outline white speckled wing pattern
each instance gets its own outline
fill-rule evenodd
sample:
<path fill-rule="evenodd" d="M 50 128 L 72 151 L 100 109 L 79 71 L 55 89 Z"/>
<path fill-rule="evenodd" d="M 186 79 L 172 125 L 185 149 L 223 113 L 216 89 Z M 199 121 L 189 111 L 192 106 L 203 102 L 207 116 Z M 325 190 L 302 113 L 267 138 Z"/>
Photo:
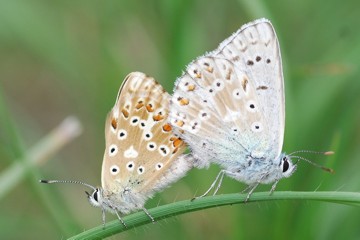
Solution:
<path fill-rule="evenodd" d="M 162 189 L 186 174 L 187 171 L 191 168 L 191 164 L 187 162 L 182 154 L 186 147 L 182 140 L 178 137 L 174 136 L 171 125 L 167 121 L 170 96 L 154 79 L 139 72 L 133 72 L 126 77 L 119 91 L 115 105 L 107 118 L 105 128 L 106 146 L 102 169 L 102 186 L 105 195 L 113 205 L 121 211 L 126 213 L 134 208 L 142 207 L 145 200 L 150 197 L 156 192 Z"/>
<path fill-rule="evenodd" d="M 275 159 L 280 155 L 283 142 L 284 128 L 284 91 L 280 51 L 278 41 L 274 30 L 270 22 L 264 18 L 245 25 L 222 43 L 216 50 L 205 55 L 190 63 L 185 72 L 177 81 L 171 103 L 170 121 L 174 128 L 189 145 L 195 157 L 199 160 L 199 166 L 207 165 L 211 162 L 216 162 L 228 168 L 238 165 L 245 160 L 248 155 L 256 158 Z"/>

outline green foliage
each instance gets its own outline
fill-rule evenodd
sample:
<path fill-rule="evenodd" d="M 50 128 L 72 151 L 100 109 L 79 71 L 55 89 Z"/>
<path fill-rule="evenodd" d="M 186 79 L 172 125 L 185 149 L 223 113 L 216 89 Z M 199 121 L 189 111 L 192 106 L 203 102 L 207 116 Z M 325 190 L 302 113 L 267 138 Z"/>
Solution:
<path fill-rule="evenodd" d="M 335 175 L 323 172 L 305 163 L 301 163 L 298 170 L 291 178 L 282 180 L 273 196 L 263 195 L 264 199 L 280 196 L 283 190 L 306 191 L 285 193 L 285 199 L 299 198 L 299 194 L 321 196 L 325 190 L 337 196 L 340 203 L 346 203 L 344 192 L 359 192 L 360 144 L 360 80 L 359 64 L 360 46 L 359 16 L 360 2 L 354 0 L 254 1 L 249 0 L 207 1 L 164 1 L 84 1 L 13 0 L 0 2 L 0 180 L 15 164 L 22 165 L 22 177 L 1 182 L 0 235 L 5 239 L 55 239 L 71 237 L 101 224 L 101 210 L 89 207 L 81 186 L 61 185 L 46 186 L 38 184 L 39 177 L 85 181 L 95 185 L 100 183 L 100 172 L 104 143 L 103 129 L 106 114 L 112 106 L 123 78 L 131 71 L 141 71 L 156 78 L 170 93 L 176 78 L 191 60 L 215 47 L 243 24 L 257 18 L 266 17 L 272 21 L 279 38 L 283 59 L 286 93 L 286 125 L 284 151 L 289 152 L 302 149 L 317 150 L 333 150 L 336 154 L 330 157 L 309 156 L 316 162 L 336 170 Z M 360 216 L 359 207 L 328 203 L 324 201 L 269 201 L 213 208 L 172 217 L 121 233 L 121 238 L 138 239 L 191 239 L 330 239 L 357 239 L 360 235 L 358 224 Z M 183 179 L 147 203 L 147 207 L 162 206 L 153 210 L 155 218 L 162 207 L 174 212 L 180 207 L 187 205 L 186 200 L 205 191 L 214 179 L 219 169 L 213 165 L 209 170 L 193 170 Z M 65 117 L 74 113 L 83 124 L 83 135 L 45 163 L 33 165 L 31 157 L 35 144 Z M 219 194 L 240 192 L 245 185 L 226 178 Z M 207 198 L 194 205 L 232 198 L 233 203 L 241 201 L 236 193 Z M 124 218 L 129 220 L 144 221 L 142 212 Z M 270 186 L 261 186 L 253 197 L 262 196 L 260 191 L 268 191 Z M 118 229 L 117 221 L 112 221 L 107 225 Z M 7 192 L 2 191 L 5 184 Z"/>
<path fill-rule="evenodd" d="M 270 195 L 267 191 L 260 193 L 254 193 L 246 203 L 247 194 L 226 194 L 202 198 L 192 201 L 190 200 L 180 201 L 170 204 L 164 205 L 151 209 L 150 210 L 151 215 L 158 220 L 182 214 L 209 208 L 235 204 L 249 204 L 252 202 L 273 201 L 280 200 L 290 200 L 294 199 L 299 200 L 308 200 L 325 201 L 334 203 L 347 204 L 359 207 L 360 201 L 360 193 L 342 192 L 276 192 Z M 126 216 L 124 219 L 126 227 L 117 220 L 112 221 L 105 226 L 99 226 L 72 237 L 69 239 L 102 239 L 113 235 L 142 225 L 152 223 L 151 219 L 142 211 Z"/>

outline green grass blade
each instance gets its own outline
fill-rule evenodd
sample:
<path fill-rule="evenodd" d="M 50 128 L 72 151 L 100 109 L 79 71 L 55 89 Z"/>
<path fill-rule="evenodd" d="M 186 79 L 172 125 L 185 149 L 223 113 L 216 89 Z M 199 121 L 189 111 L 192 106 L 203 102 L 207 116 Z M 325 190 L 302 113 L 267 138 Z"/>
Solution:
<path fill-rule="evenodd" d="M 186 200 L 164 205 L 149 209 L 150 214 L 157 220 L 159 220 L 186 213 L 195 211 L 227 205 L 238 204 L 243 204 L 247 194 L 225 194 L 224 195 L 220 195 L 205 197 L 194 201 Z M 257 202 L 281 200 L 307 200 L 331 202 L 333 203 L 342 204 L 355 205 L 360 206 L 360 193 L 348 192 L 285 192 L 275 192 L 271 195 L 267 192 L 254 193 L 246 204 Z M 102 225 L 91 229 L 68 239 L 100 239 L 122 232 L 132 229 L 132 228 L 151 223 L 150 219 L 144 212 L 140 211 L 129 215 L 123 218 L 128 227 L 126 228 L 117 220 L 112 221 L 106 225 L 104 230 Z"/>
<path fill-rule="evenodd" d="M 26 152 L 25 160 L 17 160 L 9 167 L 0 173 L 0 200 L 7 195 L 7 193 L 11 190 L 25 177 L 26 169 L 25 165 L 21 163 L 26 161 L 33 165 L 38 165 L 42 163 L 51 157 L 63 147 L 67 143 L 72 140 L 76 137 L 81 133 L 81 127 L 80 123 L 76 118 L 72 117 L 68 117 L 56 128 L 46 136 L 42 139 L 34 146 Z"/>

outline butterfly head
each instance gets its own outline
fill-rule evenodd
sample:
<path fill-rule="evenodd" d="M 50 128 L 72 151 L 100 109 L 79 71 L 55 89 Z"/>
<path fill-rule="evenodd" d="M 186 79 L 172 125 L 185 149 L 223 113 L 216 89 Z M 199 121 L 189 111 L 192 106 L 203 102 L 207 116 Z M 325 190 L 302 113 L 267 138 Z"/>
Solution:
<path fill-rule="evenodd" d="M 289 177 L 296 171 L 297 165 L 292 162 L 291 157 L 291 156 L 284 153 L 283 152 L 280 156 L 280 160 L 279 167 L 282 173 L 281 176 L 287 178 Z"/>
<path fill-rule="evenodd" d="M 281 168 L 282 172 L 282 177 L 290 177 L 295 171 L 297 167 L 297 163 L 301 160 L 306 162 L 325 171 L 332 173 L 335 171 L 333 169 L 322 166 L 304 157 L 296 155 L 296 154 L 301 153 L 322 154 L 320 155 L 331 155 L 335 152 L 330 151 L 322 152 L 313 151 L 305 150 L 300 150 L 289 154 L 283 153 L 280 156 L 280 160 L 279 167 Z M 296 159 L 296 162 L 292 162 L 292 159 Z"/>
<path fill-rule="evenodd" d="M 95 188 L 93 192 L 91 193 L 90 193 L 86 191 L 85 192 L 88 198 L 89 203 L 93 206 L 96 207 L 102 207 L 103 205 L 103 196 L 102 189 L 100 188 Z"/>

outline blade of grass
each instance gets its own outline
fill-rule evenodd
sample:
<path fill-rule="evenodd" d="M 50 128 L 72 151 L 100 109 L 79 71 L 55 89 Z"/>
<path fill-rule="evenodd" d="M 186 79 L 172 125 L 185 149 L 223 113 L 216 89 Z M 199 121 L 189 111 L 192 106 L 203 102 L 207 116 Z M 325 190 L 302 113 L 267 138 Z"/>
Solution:
<path fill-rule="evenodd" d="M 69 233 L 74 229 L 79 229 L 79 227 L 73 220 L 69 221 L 68 214 L 66 214 L 64 208 L 57 207 L 53 207 L 57 202 L 59 207 L 62 204 L 44 188 L 43 188 L 37 183 L 40 178 L 39 170 L 32 163 L 37 160 L 31 160 L 31 157 L 38 156 L 45 156 L 40 153 L 43 152 L 51 153 L 45 148 L 50 146 L 49 143 L 43 142 L 41 146 L 45 149 L 35 148 L 36 151 L 31 155 L 27 152 L 15 123 L 8 110 L 5 103 L 2 90 L 0 85 L 0 125 L 6 127 L 5 137 L 7 140 L 5 145 L 11 149 L 12 156 L 16 162 L 15 165 L 2 175 L 4 183 L 2 183 L 2 194 L 4 194 L 14 187 L 20 178 L 26 178 L 26 184 L 28 184 L 30 191 L 39 197 L 39 201 L 44 205 L 56 223 L 58 228 L 65 233 Z"/>
<path fill-rule="evenodd" d="M 77 118 L 73 117 L 67 117 L 62 123 L 46 136 L 37 143 L 37 144 L 27 151 L 25 158 L 27 160 L 16 160 L 12 165 L 2 172 L 0 174 L 0 200 L 7 195 L 9 191 L 13 189 L 25 176 L 26 167 L 20 162 L 27 161 L 34 166 L 39 165 L 49 159 L 65 145 L 71 141 L 75 138 L 80 135 L 81 131 L 81 127 L 80 123 Z"/>
<path fill-rule="evenodd" d="M 0 84 L 0 121 L 1 131 L 0 135 L 1 139 L 0 140 L 5 143 L 1 143 L 6 146 L 8 154 L 12 156 L 19 156 L 21 152 L 21 144 L 14 128 L 8 112 L 6 106 L 3 96 L 2 86 Z"/>
<path fill-rule="evenodd" d="M 156 207 L 148 210 L 151 215 L 157 220 L 159 220 L 190 212 L 227 205 L 238 204 L 243 204 L 247 194 L 224 194 L 224 195 L 220 195 L 205 197 L 194 201 L 186 200 Z M 267 192 L 254 193 L 247 203 L 280 200 L 309 200 L 329 202 L 333 203 L 360 206 L 360 193 L 350 192 L 288 192 L 275 192 L 271 195 Z M 140 211 L 129 215 L 122 218 L 128 227 L 126 228 L 116 220 L 112 221 L 106 225 L 104 230 L 102 225 L 86 231 L 68 239 L 102 239 L 118 233 L 132 229 L 132 228 L 151 223 L 150 219 L 144 212 Z"/>

